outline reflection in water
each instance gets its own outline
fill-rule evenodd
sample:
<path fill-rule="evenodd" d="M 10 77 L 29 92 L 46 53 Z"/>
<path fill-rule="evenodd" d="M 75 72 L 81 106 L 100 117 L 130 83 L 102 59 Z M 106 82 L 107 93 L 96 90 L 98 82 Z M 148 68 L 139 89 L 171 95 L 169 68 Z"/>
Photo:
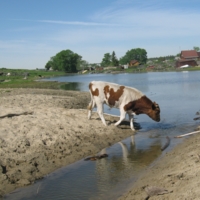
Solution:
<path fill-rule="evenodd" d="M 160 148 L 161 150 L 161 144 L 160 139 L 152 140 L 153 141 L 150 145 L 145 142 L 146 148 L 147 149 L 143 149 L 137 148 L 137 147 L 136 143 L 132 143 L 131 139 L 130 137 L 128 141 L 121 142 L 117 143 L 120 144 L 122 151 L 122 156 L 120 155 L 119 157 L 115 155 L 115 156 L 112 157 L 112 166 L 113 166 L 117 169 L 119 169 L 119 171 L 126 168 L 126 167 L 131 168 L 138 169 L 142 167 L 145 167 L 152 162 L 155 158 L 161 154 Z"/>
<path fill-rule="evenodd" d="M 128 163 L 128 149 L 126 145 L 127 144 L 121 143 L 123 142 L 118 142 L 120 145 L 122 149 L 122 154 L 123 152 L 122 156 L 124 165 L 126 166 Z"/>
<path fill-rule="evenodd" d="M 81 89 L 82 84 L 78 82 L 72 82 L 65 84 L 61 86 L 61 89 L 67 90 L 71 90 L 80 91 Z"/>
<path fill-rule="evenodd" d="M 123 184 L 127 186 L 126 182 L 132 178 L 138 176 L 142 169 L 144 169 L 156 159 L 161 153 L 161 142 L 159 139 L 153 140 L 150 145 L 146 144 L 147 148 L 146 150 L 142 149 L 138 149 L 134 140 L 134 136 L 132 136 L 123 141 L 119 142 L 113 146 L 112 155 L 110 151 L 108 159 L 97 160 L 96 165 L 96 172 L 98 176 L 97 180 L 98 192 L 98 197 L 93 196 L 91 199 L 106 199 L 112 199 L 116 199 L 115 193 L 119 194 L 119 191 L 116 191 L 116 188 L 123 183 Z M 121 150 L 122 151 L 113 152 L 119 145 Z M 111 150 L 108 147 L 107 153 Z"/>

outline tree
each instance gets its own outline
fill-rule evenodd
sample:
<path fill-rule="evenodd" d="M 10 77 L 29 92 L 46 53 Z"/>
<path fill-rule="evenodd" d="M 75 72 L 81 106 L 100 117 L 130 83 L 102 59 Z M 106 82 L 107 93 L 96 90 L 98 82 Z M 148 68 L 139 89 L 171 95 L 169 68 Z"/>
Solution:
<path fill-rule="evenodd" d="M 195 46 L 192 48 L 198 52 L 199 50 L 200 52 L 200 48 Z"/>
<path fill-rule="evenodd" d="M 83 70 L 89 67 L 89 63 L 88 62 L 84 60 L 80 60 L 79 64 L 79 68 Z"/>
<path fill-rule="evenodd" d="M 101 66 L 105 67 L 110 66 L 118 66 L 119 64 L 119 62 L 114 51 L 113 50 L 112 55 L 109 53 L 104 54 L 104 58 L 102 59 Z"/>
<path fill-rule="evenodd" d="M 53 62 L 51 60 L 47 62 L 45 66 L 45 67 L 48 71 L 51 67 L 53 70 Z"/>
<path fill-rule="evenodd" d="M 77 68 L 80 61 L 82 57 L 79 55 L 75 53 L 70 50 L 64 50 L 54 55 L 56 56 L 51 57 L 50 62 L 49 60 L 45 66 L 45 68 L 49 69 L 49 67 L 53 68 L 53 70 L 63 71 L 70 72 L 77 72 Z"/>
<path fill-rule="evenodd" d="M 111 57 L 110 53 L 106 53 L 105 55 L 104 53 L 104 58 L 102 59 L 101 66 L 106 67 L 111 65 L 111 61 L 112 55 Z"/>
<path fill-rule="evenodd" d="M 118 66 L 119 64 L 119 62 L 115 54 L 115 50 L 114 52 L 113 50 L 111 58 L 112 64 L 112 66 Z"/>
<path fill-rule="evenodd" d="M 159 57 L 158 60 L 160 62 L 162 62 L 166 60 L 165 57 Z"/>
<path fill-rule="evenodd" d="M 136 49 L 132 49 L 126 52 L 126 54 L 121 58 L 120 59 L 120 64 L 126 64 L 130 62 L 132 60 L 136 60 L 140 62 L 142 64 L 146 64 L 147 58 L 147 53 L 145 49 L 137 48 Z"/>

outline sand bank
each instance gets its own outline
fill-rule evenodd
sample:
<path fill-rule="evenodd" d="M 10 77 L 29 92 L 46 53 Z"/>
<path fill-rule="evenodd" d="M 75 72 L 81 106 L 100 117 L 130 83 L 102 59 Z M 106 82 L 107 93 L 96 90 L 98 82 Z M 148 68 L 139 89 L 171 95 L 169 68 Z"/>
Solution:
<path fill-rule="evenodd" d="M 12 191 L 16 188 L 34 183 L 35 180 L 39 179 L 58 168 L 67 165 L 85 157 L 96 154 L 102 149 L 111 145 L 133 134 L 129 126 L 123 125 L 123 129 L 115 127 L 112 123 L 117 120 L 113 117 L 106 117 L 107 122 L 112 124 L 106 128 L 100 121 L 98 115 L 94 113 L 91 120 L 87 120 L 87 112 L 86 108 L 90 100 L 89 92 L 83 92 L 56 90 L 28 89 L 0 89 L 0 194 L 1 196 Z"/>

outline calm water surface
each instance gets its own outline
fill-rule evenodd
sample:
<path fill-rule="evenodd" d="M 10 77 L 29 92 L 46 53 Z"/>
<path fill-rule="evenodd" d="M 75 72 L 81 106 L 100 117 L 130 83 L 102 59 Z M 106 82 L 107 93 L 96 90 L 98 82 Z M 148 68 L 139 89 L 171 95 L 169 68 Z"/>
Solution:
<path fill-rule="evenodd" d="M 47 199 L 92 200 L 115 199 L 127 190 L 141 172 L 163 154 L 160 149 L 166 143 L 166 136 L 171 137 L 170 147 L 165 152 L 174 147 L 177 143 L 182 141 L 182 139 L 174 139 L 175 135 L 183 134 L 192 131 L 199 124 L 193 120 L 196 112 L 200 110 L 200 72 L 172 72 L 158 73 L 126 74 L 101 74 L 81 75 L 67 76 L 52 78 L 47 80 L 53 81 L 66 82 L 64 88 L 73 90 L 88 91 L 88 85 L 91 80 L 100 80 L 112 82 L 137 88 L 147 95 L 150 99 L 159 103 L 161 110 L 161 121 L 157 123 L 153 121 L 145 115 L 140 115 L 136 117 L 135 121 L 139 123 L 141 128 L 134 137 L 130 137 L 102 151 L 107 153 L 109 157 L 95 162 L 82 160 L 58 170 L 31 186 L 17 190 L 13 193 L 6 196 L 5 199 Z M 105 105 L 105 112 L 108 113 L 119 115 L 119 111 L 116 109 L 109 110 Z"/>

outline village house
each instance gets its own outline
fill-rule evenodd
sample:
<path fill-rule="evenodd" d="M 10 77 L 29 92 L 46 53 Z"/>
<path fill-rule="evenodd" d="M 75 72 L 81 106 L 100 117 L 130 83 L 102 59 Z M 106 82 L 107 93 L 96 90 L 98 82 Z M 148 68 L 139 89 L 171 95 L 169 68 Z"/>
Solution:
<path fill-rule="evenodd" d="M 183 50 L 185 51 L 181 51 L 180 58 L 186 60 L 192 60 L 190 59 L 194 60 L 197 60 L 198 58 L 199 57 L 197 52 L 195 51 L 197 50 Z"/>
<path fill-rule="evenodd" d="M 176 61 L 176 66 L 174 67 L 179 68 L 185 65 L 192 66 L 194 67 L 199 65 L 197 64 L 199 63 L 197 63 L 200 58 L 199 56 L 199 52 L 197 52 L 194 50 L 183 50 L 185 51 L 181 51 L 180 58 L 180 59 Z"/>
<path fill-rule="evenodd" d="M 139 65 L 140 64 L 139 61 L 135 60 L 131 60 L 129 63 L 129 67 L 135 67 Z"/>

